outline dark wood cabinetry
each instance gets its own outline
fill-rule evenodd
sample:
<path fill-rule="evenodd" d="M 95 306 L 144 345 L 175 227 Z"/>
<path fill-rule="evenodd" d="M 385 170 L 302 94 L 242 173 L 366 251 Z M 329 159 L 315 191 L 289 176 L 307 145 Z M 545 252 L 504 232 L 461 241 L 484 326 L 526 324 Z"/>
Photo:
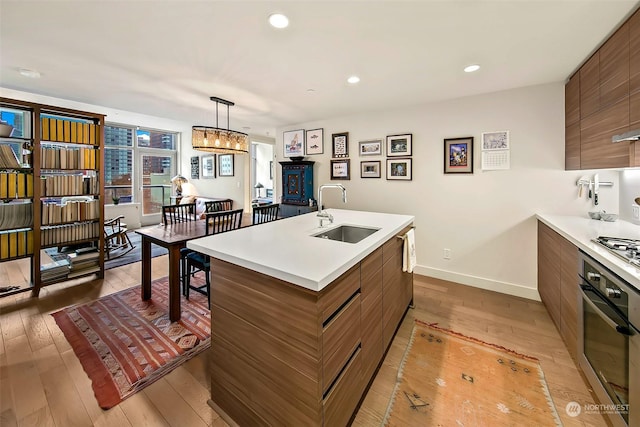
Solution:
<path fill-rule="evenodd" d="M 584 169 L 617 168 L 635 166 L 640 166 L 639 143 L 626 141 L 617 143 L 612 143 L 612 137 L 640 127 L 640 11 L 637 12 L 619 28 L 582 66 L 569 80 L 565 87 L 565 170 Z"/>
<path fill-rule="evenodd" d="M 578 251 L 577 247 L 543 223 L 538 221 L 538 290 L 541 298 L 574 360 L 577 358 L 577 322 L 578 280 Z"/>

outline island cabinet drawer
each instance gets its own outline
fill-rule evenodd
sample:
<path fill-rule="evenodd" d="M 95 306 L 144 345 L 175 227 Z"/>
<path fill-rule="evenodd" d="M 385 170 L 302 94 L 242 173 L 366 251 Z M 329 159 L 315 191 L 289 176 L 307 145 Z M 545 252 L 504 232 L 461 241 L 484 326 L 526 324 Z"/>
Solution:
<path fill-rule="evenodd" d="M 391 259 L 396 256 L 402 256 L 402 252 L 404 243 L 404 240 L 399 238 L 394 235 L 391 239 L 384 243 L 383 248 L 383 263 L 387 263 Z M 397 236 L 402 236 L 406 234 L 414 225 L 409 225 L 397 234 Z"/>
<path fill-rule="evenodd" d="M 324 325 L 329 318 L 333 316 L 340 307 L 342 307 L 348 299 L 354 295 L 360 288 L 360 265 L 357 264 L 326 287 L 322 292 L 319 299 L 319 304 L 322 315 L 322 321 Z"/>
<path fill-rule="evenodd" d="M 381 278 L 382 260 L 382 247 L 380 247 L 364 259 L 361 263 L 361 288 L 363 300 L 370 296 L 376 297 L 381 290 L 382 276 Z"/>
<path fill-rule="evenodd" d="M 360 293 L 356 293 L 335 315 L 331 317 L 323 327 L 322 342 L 322 352 L 323 392 L 327 391 L 347 362 L 354 351 L 360 344 L 361 331 L 360 324 Z"/>
<path fill-rule="evenodd" d="M 351 418 L 356 408 L 361 397 L 364 385 L 361 374 L 362 364 L 361 349 L 357 348 L 350 359 L 348 363 L 331 389 L 324 395 L 323 404 L 323 425 L 326 427 L 339 427 L 346 426 Z"/>

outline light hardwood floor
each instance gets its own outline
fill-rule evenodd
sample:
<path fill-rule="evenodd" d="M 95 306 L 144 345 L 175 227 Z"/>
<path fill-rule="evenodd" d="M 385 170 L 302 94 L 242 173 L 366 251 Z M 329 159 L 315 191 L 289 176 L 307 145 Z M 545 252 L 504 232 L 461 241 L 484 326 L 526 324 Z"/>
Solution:
<path fill-rule="evenodd" d="M 0 299 L 0 425 L 4 427 L 15 426 L 165 426 L 224 426 L 228 425 L 206 404 L 209 395 L 209 385 L 206 353 L 187 362 L 156 382 L 108 411 L 98 408 L 90 383 L 78 360 L 50 314 L 69 305 L 90 301 L 104 295 L 139 284 L 141 274 L 140 262 L 107 271 L 104 280 L 75 285 L 55 285 L 43 289 L 39 298 L 32 298 L 26 293 Z M 568 402 L 593 403 L 593 399 L 544 307 L 541 303 L 415 275 L 415 309 L 409 310 L 354 420 L 353 426 L 380 426 L 395 383 L 399 364 L 408 342 L 415 318 L 430 322 L 437 322 L 441 326 L 539 358 L 553 399 L 560 417 L 566 426 L 607 426 L 602 416 L 582 414 L 575 418 L 568 417 L 563 409 Z M 25 266 L 0 264 L 0 284 L 19 281 Z M 158 278 L 167 275 L 167 260 L 164 256 L 152 259 L 152 276 Z"/>

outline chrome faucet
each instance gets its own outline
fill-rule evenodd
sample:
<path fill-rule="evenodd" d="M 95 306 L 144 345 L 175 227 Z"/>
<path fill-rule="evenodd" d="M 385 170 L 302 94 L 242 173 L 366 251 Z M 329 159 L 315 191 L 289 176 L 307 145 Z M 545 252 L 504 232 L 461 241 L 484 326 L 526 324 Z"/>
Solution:
<path fill-rule="evenodd" d="M 326 212 L 323 208 L 322 199 L 322 190 L 325 188 L 338 188 L 342 190 L 342 195 L 343 203 L 347 203 L 347 197 L 346 188 L 341 184 L 325 184 L 320 186 L 319 185 L 318 194 L 318 210 L 317 217 L 319 217 L 320 227 L 323 227 L 323 220 L 328 218 L 329 223 L 333 223 L 333 217 L 330 213 Z"/>

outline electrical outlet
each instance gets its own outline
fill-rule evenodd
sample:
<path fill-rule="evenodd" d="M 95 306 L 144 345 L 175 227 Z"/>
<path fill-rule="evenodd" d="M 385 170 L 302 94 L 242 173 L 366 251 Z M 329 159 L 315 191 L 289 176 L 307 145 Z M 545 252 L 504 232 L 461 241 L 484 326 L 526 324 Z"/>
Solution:
<path fill-rule="evenodd" d="M 443 258 L 446 259 L 451 259 L 451 249 L 446 248 L 444 249 Z"/>
<path fill-rule="evenodd" d="M 640 206 L 634 204 L 633 206 L 632 204 L 632 217 L 637 220 L 640 220 Z"/>

